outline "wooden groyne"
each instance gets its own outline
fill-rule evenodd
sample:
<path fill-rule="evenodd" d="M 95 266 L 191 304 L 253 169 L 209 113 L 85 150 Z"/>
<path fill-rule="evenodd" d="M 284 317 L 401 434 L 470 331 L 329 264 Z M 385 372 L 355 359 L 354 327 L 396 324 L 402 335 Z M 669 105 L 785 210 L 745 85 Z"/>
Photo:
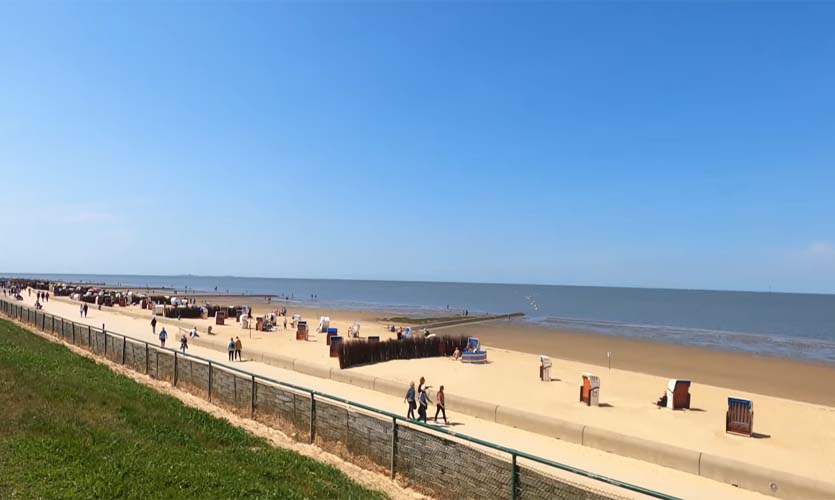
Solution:
<path fill-rule="evenodd" d="M 457 326 L 465 324 L 476 323 L 498 320 L 507 319 L 507 320 L 524 317 L 524 313 L 520 312 L 496 315 L 474 316 L 461 317 L 460 319 L 449 320 L 432 323 L 416 325 L 412 325 L 413 330 L 433 329 L 446 327 Z"/>

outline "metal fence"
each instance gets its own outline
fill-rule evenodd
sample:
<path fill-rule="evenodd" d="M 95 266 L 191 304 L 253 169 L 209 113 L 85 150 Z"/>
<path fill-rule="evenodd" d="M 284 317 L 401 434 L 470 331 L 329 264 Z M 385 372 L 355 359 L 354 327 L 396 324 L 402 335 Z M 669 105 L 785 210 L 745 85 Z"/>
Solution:
<path fill-rule="evenodd" d="M 298 441 L 312 443 L 351 462 L 402 480 L 416 489 L 437 498 L 542 499 L 578 499 L 595 500 L 644 497 L 674 500 L 674 497 L 448 430 L 405 419 L 398 415 L 353 401 L 255 374 L 197 356 L 185 354 L 120 334 L 81 324 L 5 300 L 0 300 L 0 310 L 7 316 L 136 371 L 170 383 L 174 386 L 241 415 L 281 430 Z"/>

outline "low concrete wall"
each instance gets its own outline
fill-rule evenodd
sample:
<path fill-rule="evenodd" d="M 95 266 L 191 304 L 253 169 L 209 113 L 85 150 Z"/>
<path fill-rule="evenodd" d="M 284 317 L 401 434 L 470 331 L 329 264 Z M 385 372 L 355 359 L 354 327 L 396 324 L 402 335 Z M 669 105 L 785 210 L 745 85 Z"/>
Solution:
<path fill-rule="evenodd" d="M 374 389 L 375 378 L 361 373 L 345 370 L 331 369 L 330 374 L 330 378 L 335 381 L 346 383 L 366 389 Z"/>
<path fill-rule="evenodd" d="M 495 422 L 501 424 L 510 426 L 577 444 L 583 444 L 583 439 L 584 425 L 557 419 L 551 418 L 541 415 L 519 410 L 514 408 L 498 406 L 496 410 L 495 418 Z"/>
<path fill-rule="evenodd" d="M 700 452 L 634 437 L 606 430 L 586 426 L 583 431 L 582 445 L 620 455 L 634 458 L 697 475 L 699 474 Z"/>
<path fill-rule="evenodd" d="M 449 410 L 463 413 L 492 422 L 496 422 L 496 410 L 498 406 L 495 404 L 472 399 L 447 393 L 445 396 L 445 402 L 446 406 Z"/>
<path fill-rule="evenodd" d="M 294 365 L 295 359 L 287 356 L 271 354 L 262 354 L 260 361 L 270 365 L 278 367 L 283 369 L 294 370 Z"/>
<path fill-rule="evenodd" d="M 405 398 L 408 388 L 408 384 L 393 381 L 381 378 L 374 378 L 373 390 L 392 396 Z"/>
<path fill-rule="evenodd" d="M 295 359 L 293 365 L 293 370 L 302 373 L 322 378 L 330 379 L 331 368 L 321 365 L 302 360 Z"/>
<path fill-rule="evenodd" d="M 767 495 L 785 499 L 828 500 L 835 499 L 835 484 L 829 483 L 745 463 L 730 459 L 707 454 L 702 454 L 700 469 L 701 476 Z"/>

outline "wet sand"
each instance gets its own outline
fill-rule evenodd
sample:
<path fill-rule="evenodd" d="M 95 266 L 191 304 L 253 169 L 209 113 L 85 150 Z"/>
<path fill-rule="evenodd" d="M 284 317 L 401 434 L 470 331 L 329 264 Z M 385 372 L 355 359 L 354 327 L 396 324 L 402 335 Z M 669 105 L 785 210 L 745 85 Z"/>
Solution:
<path fill-rule="evenodd" d="M 688 378 L 701 383 L 800 401 L 835 406 L 835 392 L 824 381 L 835 381 L 835 365 L 792 360 L 784 358 L 761 356 L 744 353 L 662 343 L 590 333 L 559 331 L 528 324 L 518 319 L 452 327 L 437 330 L 437 333 L 462 334 L 479 337 L 483 344 L 505 349 L 533 354 L 544 354 L 552 357 L 607 367 L 607 352 L 612 352 L 612 368 L 666 377 Z"/>

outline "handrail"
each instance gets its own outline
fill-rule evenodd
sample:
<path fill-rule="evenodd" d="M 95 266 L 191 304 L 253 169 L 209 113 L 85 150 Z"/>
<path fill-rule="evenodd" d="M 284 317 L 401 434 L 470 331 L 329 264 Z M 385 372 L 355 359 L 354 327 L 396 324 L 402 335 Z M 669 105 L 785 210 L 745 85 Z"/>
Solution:
<path fill-rule="evenodd" d="M 441 428 L 435 427 L 416 420 L 405 419 L 401 416 L 392 412 L 370 406 L 338 396 L 250 372 L 216 361 L 196 355 L 181 352 L 173 348 L 158 346 L 146 341 L 128 335 L 102 330 L 106 334 L 110 334 L 128 340 L 136 341 L 158 350 L 168 351 L 178 356 L 199 360 L 227 370 L 239 373 L 255 380 L 261 380 L 297 391 L 307 393 L 314 397 L 320 397 L 393 419 L 395 423 L 400 422 L 426 429 L 430 431 L 446 435 L 514 456 L 522 458 L 587 478 L 655 498 L 665 500 L 681 500 L 676 497 L 565 464 L 480 439 L 475 437 Z M 50 313 L 42 313 L 57 317 L 74 325 L 81 324 Z M 32 309 L 27 306 L 19 305 L 9 302 L 5 298 L 0 300 L 23 309 Z"/>

